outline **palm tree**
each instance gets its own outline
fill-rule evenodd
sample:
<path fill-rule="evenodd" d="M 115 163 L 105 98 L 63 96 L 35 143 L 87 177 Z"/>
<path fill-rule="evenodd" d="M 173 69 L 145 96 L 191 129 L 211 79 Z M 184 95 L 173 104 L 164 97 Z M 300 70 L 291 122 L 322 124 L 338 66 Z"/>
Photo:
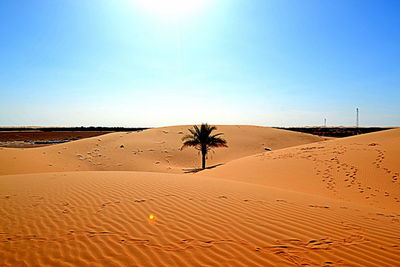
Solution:
<path fill-rule="evenodd" d="M 211 126 L 203 123 L 200 128 L 196 125 L 193 126 L 193 129 L 188 129 L 191 133 L 182 137 L 183 145 L 181 149 L 191 146 L 200 151 L 202 155 L 202 169 L 205 169 L 206 165 L 206 157 L 209 151 L 210 151 L 214 148 L 223 147 L 227 147 L 227 141 L 220 137 L 223 133 L 212 134 L 213 131 L 217 129 L 215 126 Z"/>

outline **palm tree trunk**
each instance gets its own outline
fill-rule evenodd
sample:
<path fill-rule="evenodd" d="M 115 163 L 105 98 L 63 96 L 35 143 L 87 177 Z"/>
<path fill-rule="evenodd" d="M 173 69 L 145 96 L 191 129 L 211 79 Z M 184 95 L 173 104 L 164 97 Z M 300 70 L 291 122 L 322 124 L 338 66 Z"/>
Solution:
<path fill-rule="evenodd" d="M 203 150 L 202 152 L 202 169 L 205 169 L 206 167 L 206 154 Z"/>

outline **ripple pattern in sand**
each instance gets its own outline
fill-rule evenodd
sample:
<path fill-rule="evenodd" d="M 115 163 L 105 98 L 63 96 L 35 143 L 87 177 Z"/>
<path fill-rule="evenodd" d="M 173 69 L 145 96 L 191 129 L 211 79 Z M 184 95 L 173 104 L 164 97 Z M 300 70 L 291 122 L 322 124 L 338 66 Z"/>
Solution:
<path fill-rule="evenodd" d="M 0 265 L 9 266 L 27 265 L 32 266 L 46 265 L 69 266 L 103 265 L 108 266 L 289 266 L 303 265 L 316 266 L 343 266 L 393 265 L 400 260 L 398 255 L 400 244 L 398 215 L 357 211 L 350 208 L 343 209 L 334 203 L 324 203 L 318 198 L 303 199 L 286 192 L 256 186 L 205 178 L 198 179 L 192 176 L 118 172 L 84 172 L 48 174 L 5 176 L 1 177 L 0 198 L 1 207 L 0 214 Z M 149 220 L 149 214 L 155 214 L 155 220 Z M 362 216 L 369 219 L 360 220 Z"/>

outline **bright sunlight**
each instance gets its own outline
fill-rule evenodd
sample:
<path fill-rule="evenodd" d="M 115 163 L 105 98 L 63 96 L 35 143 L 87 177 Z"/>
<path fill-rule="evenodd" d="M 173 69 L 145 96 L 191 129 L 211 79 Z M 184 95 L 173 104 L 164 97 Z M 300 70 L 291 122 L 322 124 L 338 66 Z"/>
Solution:
<path fill-rule="evenodd" d="M 137 4 L 145 9 L 149 12 L 152 13 L 162 19 L 179 19 L 190 16 L 198 12 L 209 0 L 134 0 Z"/>

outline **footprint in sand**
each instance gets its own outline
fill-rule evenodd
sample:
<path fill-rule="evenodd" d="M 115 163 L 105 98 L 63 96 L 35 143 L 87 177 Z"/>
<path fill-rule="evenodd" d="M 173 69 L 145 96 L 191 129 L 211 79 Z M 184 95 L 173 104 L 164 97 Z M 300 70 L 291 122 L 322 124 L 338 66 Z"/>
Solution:
<path fill-rule="evenodd" d="M 99 209 L 99 210 L 96 211 L 96 213 L 98 213 L 104 210 L 107 206 L 117 204 L 121 203 L 120 202 L 119 200 L 115 201 L 111 201 L 103 203 Z"/>
<path fill-rule="evenodd" d="M 309 205 L 309 207 L 318 208 L 322 208 L 327 209 L 331 208 L 328 206 L 314 205 Z"/>

